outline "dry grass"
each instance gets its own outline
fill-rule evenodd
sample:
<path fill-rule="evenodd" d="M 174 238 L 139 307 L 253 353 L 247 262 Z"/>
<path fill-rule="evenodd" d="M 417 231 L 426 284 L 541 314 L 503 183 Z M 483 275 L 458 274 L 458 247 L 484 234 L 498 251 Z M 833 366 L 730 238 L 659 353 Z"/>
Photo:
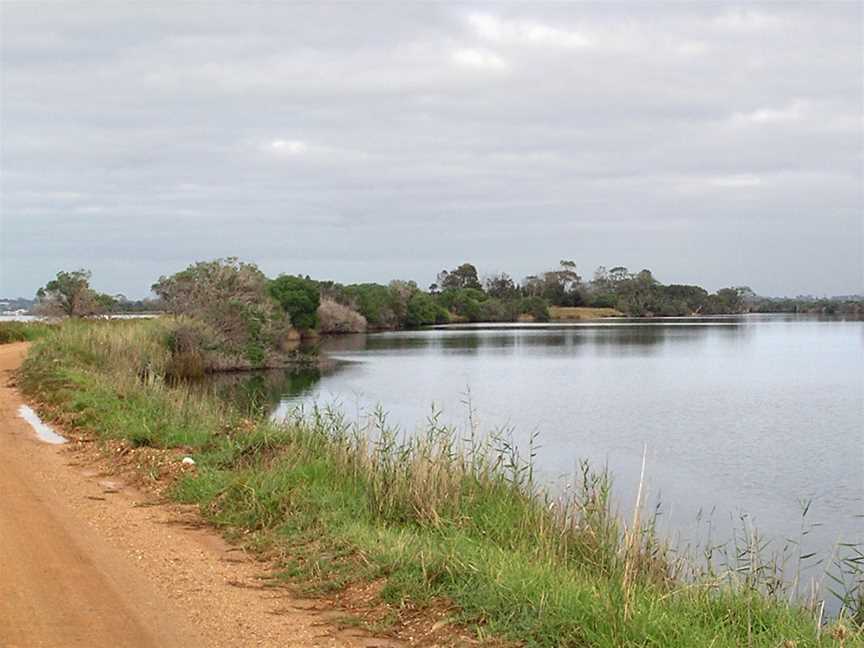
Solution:
<path fill-rule="evenodd" d="M 612 308 L 574 307 L 550 306 L 549 311 L 550 319 L 554 321 L 574 321 L 595 319 L 613 317 L 622 317 L 625 315 L 616 309 Z"/>

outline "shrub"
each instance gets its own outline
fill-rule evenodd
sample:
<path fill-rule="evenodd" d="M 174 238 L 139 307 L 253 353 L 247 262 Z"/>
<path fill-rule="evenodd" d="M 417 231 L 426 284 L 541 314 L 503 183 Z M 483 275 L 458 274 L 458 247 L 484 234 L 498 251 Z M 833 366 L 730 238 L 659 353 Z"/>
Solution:
<path fill-rule="evenodd" d="M 536 321 L 545 322 L 550 319 L 547 302 L 543 298 L 537 297 L 527 297 L 522 299 L 519 305 L 519 310 L 520 314 L 527 314 L 532 316 Z"/>
<path fill-rule="evenodd" d="M 361 314 L 349 307 L 327 298 L 322 299 L 317 311 L 317 316 L 320 332 L 331 334 L 354 333 L 366 332 L 367 321 Z"/>
<path fill-rule="evenodd" d="M 415 327 L 432 324 L 436 323 L 441 310 L 430 295 L 423 292 L 417 291 L 410 298 L 407 308 L 406 325 L 411 327 Z"/>
<path fill-rule="evenodd" d="M 268 292 L 268 280 L 255 265 L 241 262 L 235 258 L 196 263 L 170 277 L 162 277 L 153 287 L 154 292 L 161 298 L 170 312 L 186 316 L 204 324 L 212 334 L 212 350 L 220 356 L 215 364 L 222 368 L 248 368 L 264 366 L 272 355 L 279 352 L 289 326 L 285 313 Z"/>
<path fill-rule="evenodd" d="M 317 312 L 320 302 L 319 288 L 316 282 L 310 279 L 287 275 L 280 275 L 277 279 L 271 280 L 268 286 L 268 292 L 280 305 L 289 316 L 293 326 L 298 329 L 314 329 L 318 324 Z"/>

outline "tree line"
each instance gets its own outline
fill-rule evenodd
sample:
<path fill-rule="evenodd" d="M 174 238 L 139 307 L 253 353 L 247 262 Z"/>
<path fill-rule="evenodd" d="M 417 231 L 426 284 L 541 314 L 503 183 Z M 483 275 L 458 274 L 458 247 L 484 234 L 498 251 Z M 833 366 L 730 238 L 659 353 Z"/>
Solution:
<path fill-rule="evenodd" d="M 107 313 L 161 311 L 200 316 L 202 312 L 259 309 L 252 319 L 268 322 L 276 312 L 294 329 L 327 333 L 353 332 L 374 329 L 397 329 L 456 322 L 548 321 L 556 309 L 586 307 L 612 309 L 630 317 L 732 314 L 748 312 L 790 312 L 861 313 L 861 299 L 829 300 L 812 298 L 778 299 L 759 297 L 747 286 L 727 287 L 712 293 L 697 285 L 660 283 L 648 268 L 634 273 L 624 266 L 598 267 L 589 280 L 581 277 L 573 260 L 562 260 L 553 269 L 516 280 L 505 271 L 481 277 L 475 265 L 467 262 L 438 274 L 434 283 L 424 290 L 415 281 L 395 279 L 387 284 L 371 283 L 346 284 L 285 274 L 269 279 L 254 265 L 231 258 L 195 263 L 179 273 L 161 277 L 152 287 L 155 298 L 133 302 L 120 295 L 100 294 L 91 288 L 89 270 L 63 271 L 37 292 L 36 313 L 59 316 L 89 316 Z M 205 319 L 218 317 L 211 313 Z"/>

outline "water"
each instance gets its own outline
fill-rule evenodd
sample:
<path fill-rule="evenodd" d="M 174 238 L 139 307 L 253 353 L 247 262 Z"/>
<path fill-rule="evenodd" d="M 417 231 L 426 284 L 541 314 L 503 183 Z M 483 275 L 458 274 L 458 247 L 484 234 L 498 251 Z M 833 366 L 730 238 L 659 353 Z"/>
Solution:
<path fill-rule="evenodd" d="M 54 445 L 59 445 L 67 442 L 66 438 L 58 434 L 48 425 L 42 421 L 36 412 L 26 405 L 20 405 L 18 412 L 19 417 L 25 420 L 33 429 L 38 439 L 43 442 Z"/>
<path fill-rule="evenodd" d="M 332 369 L 255 376 L 240 392 L 265 391 L 273 403 L 276 418 L 297 407 L 338 403 L 350 417 L 364 418 L 380 403 L 392 422 L 408 434 L 426 419 L 433 404 L 443 412 L 442 420 L 466 428 L 468 391 L 475 420 L 483 430 L 508 428 L 524 448 L 535 432 L 541 445 L 536 457 L 537 471 L 553 489 L 569 480 L 580 458 L 611 468 L 622 507 L 630 506 L 636 492 L 643 450 L 647 446 L 647 471 L 650 502 L 662 502 L 661 528 L 685 541 L 704 539 L 707 518 L 718 536 L 727 537 L 746 520 L 779 546 L 787 538 L 800 538 L 802 500 L 813 500 L 807 521 L 819 524 L 805 538 L 805 548 L 827 554 L 836 541 L 864 542 L 864 392 L 864 323 L 791 316 L 751 316 L 726 318 L 600 322 L 565 325 L 517 325 L 465 327 L 327 338 L 321 350 L 338 361 Z"/>

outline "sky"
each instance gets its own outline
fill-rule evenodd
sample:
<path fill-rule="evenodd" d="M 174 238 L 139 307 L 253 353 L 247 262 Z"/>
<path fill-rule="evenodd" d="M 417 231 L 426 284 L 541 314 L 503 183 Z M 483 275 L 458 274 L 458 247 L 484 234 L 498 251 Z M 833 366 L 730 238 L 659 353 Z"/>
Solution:
<path fill-rule="evenodd" d="M 257 264 L 270 276 L 289 272 L 346 282 L 412 279 L 426 287 L 440 270 L 471 260 L 483 275 L 505 270 L 518 279 L 571 258 L 586 278 L 599 265 L 650 268 L 663 283 L 697 283 L 710 289 L 745 284 L 764 295 L 864 293 L 863 13 L 859 2 L 789 4 L 648 2 L 585 3 L 277 2 L 48 2 L 4 0 L 0 8 L 0 296 L 31 296 L 60 269 L 90 268 L 96 289 L 141 298 L 159 276 L 179 271 L 194 261 L 234 255 Z"/>

